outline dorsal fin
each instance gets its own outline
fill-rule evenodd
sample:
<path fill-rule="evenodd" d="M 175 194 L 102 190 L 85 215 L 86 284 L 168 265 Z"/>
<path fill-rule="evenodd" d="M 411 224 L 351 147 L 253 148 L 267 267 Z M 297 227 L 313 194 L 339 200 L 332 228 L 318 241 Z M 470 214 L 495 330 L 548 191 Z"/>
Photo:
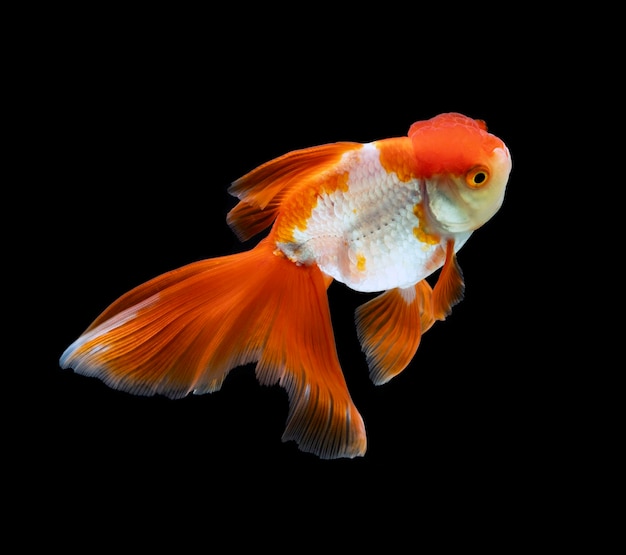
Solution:
<path fill-rule="evenodd" d="M 277 216 L 284 195 L 291 189 L 318 173 L 339 162 L 343 154 L 362 145 L 354 142 L 337 142 L 293 151 L 261 165 L 232 183 L 228 191 L 241 201 L 227 214 L 227 222 L 241 240 L 246 240 L 270 226 Z"/>

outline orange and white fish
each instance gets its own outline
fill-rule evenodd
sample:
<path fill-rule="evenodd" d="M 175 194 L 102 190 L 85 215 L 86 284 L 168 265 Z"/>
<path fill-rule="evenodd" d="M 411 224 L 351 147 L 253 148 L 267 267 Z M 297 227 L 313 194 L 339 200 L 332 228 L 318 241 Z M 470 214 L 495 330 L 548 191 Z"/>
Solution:
<path fill-rule="evenodd" d="M 263 384 L 280 384 L 288 392 L 289 408 L 283 440 L 295 440 L 300 449 L 327 458 L 364 456 L 367 442 L 364 422 L 350 396 L 337 356 L 326 291 L 334 279 L 359 292 L 381 292 L 356 310 L 356 329 L 374 383 L 383 384 L 403 370 L 414 357 L 422 335 L 437 320 L 443 320 L 463 295 L 464 283 L 455 255 L 475 230 L 487 222 L 501 207 L 511 167 L 511 157 L 504 142 L 488 132 L 485 123 L 454 112 L 412 124 L 407 136 L 364 143 L 340 142 L 293 151 L 264 164 L 235 181 L 229 190 L 240 201 L 227 215 L 227 222 L 243 241 L 272 226 L 268 235 L 249 251 L 195 262 L 157 277 L 116 299 L 61 356 L 60 365 L 85 375 L 98 377 L 111 387 L 140 395 L 158 394 L 173 398 L 218 391 L 231 368 L 255 362 L 257 379 Z M 433 289 L 425 279 L 441 268 Z"/>

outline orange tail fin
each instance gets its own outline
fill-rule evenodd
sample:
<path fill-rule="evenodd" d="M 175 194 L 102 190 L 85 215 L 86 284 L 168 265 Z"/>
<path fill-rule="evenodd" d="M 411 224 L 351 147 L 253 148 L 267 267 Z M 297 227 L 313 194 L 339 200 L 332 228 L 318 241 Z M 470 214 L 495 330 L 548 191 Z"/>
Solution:
<path fill-rule="evenodd" d="M 60 363 L 63 368 L 72 368 L 79 373 L 100 378 L 112 387 L 140 395 L 160 394 L 175 398 L 218 390 L 231 368 L 257 361 L 256 376 L 262 384 L 279 384 L 288 391 L 289 413 L 283 440 L 295 440 L 301 449 L 325 458 L 362 456 L 367 448 L 363 421 L 351 399 L 338 361 L 326 293 L 327 282 L 318 267 L 298 266 L 274 251 L 273 243 L 266 238 L 248 252 L 197 262 L 158 277 L 134 289 L 113 303 L 62 355 Z"/>

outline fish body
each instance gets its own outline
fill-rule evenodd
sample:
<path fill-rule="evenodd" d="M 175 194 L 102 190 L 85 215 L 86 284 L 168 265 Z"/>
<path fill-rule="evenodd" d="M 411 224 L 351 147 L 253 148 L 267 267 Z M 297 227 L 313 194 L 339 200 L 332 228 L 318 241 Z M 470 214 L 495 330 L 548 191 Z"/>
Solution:
<path fill-rule="evenodd" d="M 454 112 L 412 124 L 406 136 L 365 143 L 340 142 L 294 151 L 263 164 L 234 182 L 229 190 L 240 201 L 227 215 L 227 222 L 243 241 L 269 228 L 269 233 L 250 251 L 192 263 L 136 287 L 109 306 L 61 356 L 60 366 L 101 379 L 113 387 L 141 395 L 161 394 L 174 398 L 217 391 L 231 368 L 255 361 L 257 377 L 262 384 L 279 384 L 289 392 L 289 412 L 283 440 L 295 440 L 301 449 L 325 458 L 364 456 L 367 443 L 364 423 L 349 394 L 337 356 L 326 291 L 334 279 L 357 291 L 381 293 L 356 310 L 356 328 L 374 383 L 382 384 L 403 370 L 415 355 L 423 333 L 437 320 L 443 320 L 463 295 L 464 283 L 455 255 L 472 233 L 492 217 L 501 206 L 511 167 L 510 153 L 502 140 L 487 132 L 485 123 Z M 441 269 L 434 289 L 425 279 Z"/>
<path fill-rule="evenodd" d="M 318 194 L 310 215 L 299 225 L 290 218 L 277 218 L 277 246 L 292 261 L 305 264 L 314 263 L 326 274 L 358 291 L 371 292 L 411 286 L 427 276 L 437 267 L 436 259 L 441 258 L 441 238 L 421 232 L 419 214 L 424 198 L 424 191 L 419 178 L 413 173 L 401 175 L 384 167 L 381 162 L 381 156 L 387 149 L 403 156 L 406 147 L 410 148 L 410 143 L 383 142 L 360 145 L 344 153 L 333 172 L 337 172 L 338 188 Z M 326 184 L 330 179 L 325 174 L 315 177 Z M 468 232 L 457 237 L 457 245 L 464 241 Z"/>

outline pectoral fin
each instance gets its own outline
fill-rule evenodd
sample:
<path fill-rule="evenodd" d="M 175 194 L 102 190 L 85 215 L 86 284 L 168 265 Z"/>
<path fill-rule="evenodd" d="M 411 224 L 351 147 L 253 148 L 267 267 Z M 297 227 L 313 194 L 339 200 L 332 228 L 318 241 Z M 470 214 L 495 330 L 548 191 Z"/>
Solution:
<path fill-rule="evenodd" d="M 432 298 L 434 319 L 443 320 L 450 314 L 452 307 L 462 300 L 464 293 L 464 281 L 461 269 L 457 261 L 454 249 L 454 240 L 448 240 L 446 246 L 446 258 L 438 279 L 433 290 Z"/>

